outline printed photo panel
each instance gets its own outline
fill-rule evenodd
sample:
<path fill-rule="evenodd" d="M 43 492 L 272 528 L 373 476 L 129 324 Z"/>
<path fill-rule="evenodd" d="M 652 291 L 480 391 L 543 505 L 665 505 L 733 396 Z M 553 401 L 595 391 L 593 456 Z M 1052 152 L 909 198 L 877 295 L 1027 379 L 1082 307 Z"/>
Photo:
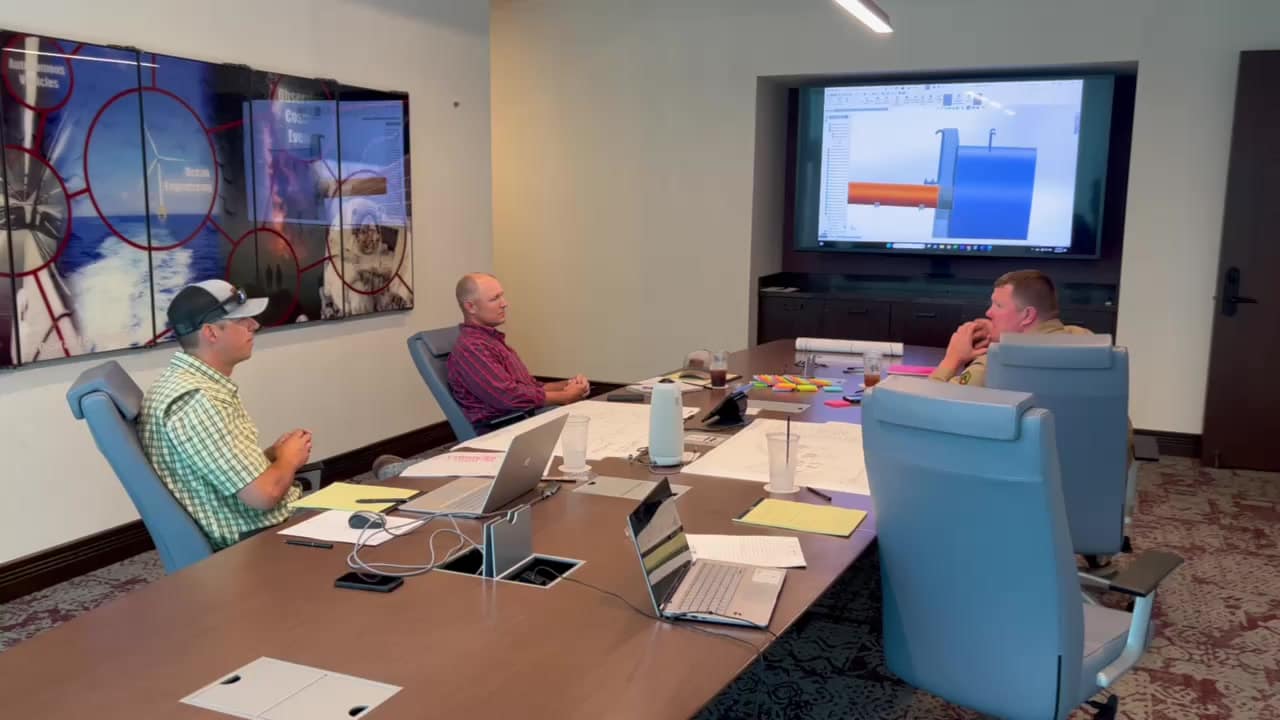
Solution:
<path fill-rule="evenodd" d="M 342 219 L 341 250 L 326 269 L 325 291 L 331 294 L 340 292 L 348 316 L 411 308 L 414 300 L 408 130 L 408 101 L 406 95 L 342 85 L 339 95 L 339 166 L 342 175 L 340 205 Z"/>
<path fill-rule="evenodd" d="M 136 52 L 29 35 L 0 32 L 0 103 L 3 113 L 4 198 L 7 229 L 0 275 L 10 280 L 15 330 L 9 345 L 18 365 L 144 344 L 153 336 L 153 325 L 143 169 L 137 142 L 119 145 L 118 138 L 139 134 L 139 64 Z"/>

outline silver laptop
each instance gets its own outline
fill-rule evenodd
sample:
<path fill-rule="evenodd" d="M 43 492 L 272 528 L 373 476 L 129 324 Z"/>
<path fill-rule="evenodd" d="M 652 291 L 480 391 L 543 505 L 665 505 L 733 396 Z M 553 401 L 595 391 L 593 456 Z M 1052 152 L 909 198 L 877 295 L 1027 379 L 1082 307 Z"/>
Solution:
<path fill-rule="evenodd" d="M 672 494 L 668 480 L 663 478 L 629 516 L 629 532 L 635 544 L 655 609 L 659 616 L 669 619 L 684 619 L 761 627 L 768 627 L 785 577 L 785 570 L 693 559 L 676 507 L 676 497 Z"/>
<path fill-rule="evenodd" d="M 552 456 L 568 415 L 563 415 L 515 436 L 494 479 L 465 476 L 399 506 L 399 511 L 427 514 L 448 514 L 460 517 L 473 517 L 496 512 L 509 503 L 537 487 Z"/>

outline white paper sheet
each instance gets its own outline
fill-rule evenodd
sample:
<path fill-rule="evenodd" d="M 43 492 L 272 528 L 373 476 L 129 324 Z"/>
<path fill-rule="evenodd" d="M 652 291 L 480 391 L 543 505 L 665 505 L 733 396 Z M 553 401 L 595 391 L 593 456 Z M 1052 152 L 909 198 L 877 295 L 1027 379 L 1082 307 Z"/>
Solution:
<path fill-rule="evenodd" d="M 654 385 L 666 377 L 664 375 L 651 378 L 633 383 L 627 387 L 630 389 L 647 393 L 652 391 Z M 679 381 L 681 392 L 684 393 L 693 392 L 703 389 L 703 386 L 697 384 Z"/>
<path fill-rule="evenodd" d="M 505 457 L 505 452 L 451 452 L 432 457 L 410 466 L 402 472 L 400 476 L 413 478 L 466 476 L 475 477 L 495 477 Z"/>
<path fill-rule="evenodd" d="M 376 530 L 363 530 L 350 528 L 349 520 L 353 512 L 335 510 L 323 512 L 305 521 L 280 530 L 279 534 L 306 538 L 320 541 L 355 544 L 364 531 L 364 546 L 377 546 L 395 537 L 389 533 Z M 394 530 L 415 523 L 422 523 L 422 518 L 386 516 L 386 526 Z"/>
<path fill-rule="evenodd" d="M 797 485 L 842 492 L 869 495 L 862 444 L 861 425 L 836 422 L 821 423 L 791 422 L 791 434 L 798 436 L 799 451 L 795 481 Z M 684 473 L 731 478 L 764 483 L 768 481 L 769 463 L 766 433 L 786 431 L 786 421 L 756 418 L 745 428 L 686 467 Z"/>
<path fill-rule="evenodd" d="M 515 436 L 566 413 L 589 416 L 587 458 L 591 460 L 601 460 L 608 457 L 627 457 L 640 448 L 648 445 L 650 405 L 600 401 L 582 401 L 541 414 L 461 444 L 468 448 L 506 452 Z M 683 414 L 686 419 L 697 413 L 698 409 L 685 407 Z M 554 454 L 562 455 L 562 446 L 558 441 Z"/>
<path fill-rule="evenodd" d="M 686 534 L 694 559 L 720 561 L 764 567 L 807 567 L 799 538 L 790 536 L 746 535 L 714 535 Z"/>

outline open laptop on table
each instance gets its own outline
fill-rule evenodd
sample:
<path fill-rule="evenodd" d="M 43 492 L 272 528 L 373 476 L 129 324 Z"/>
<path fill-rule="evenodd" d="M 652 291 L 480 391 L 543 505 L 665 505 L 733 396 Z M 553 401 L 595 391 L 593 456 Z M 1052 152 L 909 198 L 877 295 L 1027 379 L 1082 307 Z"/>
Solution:
<path fill-rule="evenodd" d="M 663 618 L 693 620 L 760 627 L 768 627 L 785 577 L 785 570 L 693 559 L 676 507 L 676 497 L 672 493 L 668 480 L 663 478 L 629 516 L 628 531 L 635 545 L 656 613 Z"/>
<path fill-rule="evenodd" d="M 399 506 L 398 510 L 411 513 L 432 514 L 448 514 L 460 517 L 474 517 L 498 511 L 504 506 L 537 487 L 552 456 L 569 414 L 563 415 L 515 436 L 494 479 L 465 476 Z"/>

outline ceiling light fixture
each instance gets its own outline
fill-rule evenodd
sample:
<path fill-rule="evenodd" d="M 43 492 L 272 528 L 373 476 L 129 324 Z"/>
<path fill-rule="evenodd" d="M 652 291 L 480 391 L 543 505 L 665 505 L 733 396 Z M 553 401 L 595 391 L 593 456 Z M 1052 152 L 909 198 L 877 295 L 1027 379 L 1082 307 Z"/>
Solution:
<path fill-rule="evenodd" d="M 872 0 L 835 0 L 836 3 L 842 7 L 874 32 L 880 34 L 886 34 L 894 32 L 890 23 L 888 14 Z"/>

